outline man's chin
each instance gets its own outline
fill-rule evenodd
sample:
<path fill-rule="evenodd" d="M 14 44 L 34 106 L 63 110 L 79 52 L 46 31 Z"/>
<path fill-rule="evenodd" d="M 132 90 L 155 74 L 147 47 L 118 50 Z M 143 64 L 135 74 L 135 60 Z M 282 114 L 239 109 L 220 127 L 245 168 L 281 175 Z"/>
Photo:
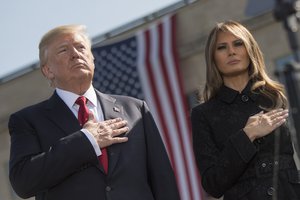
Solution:
<path fill-rule="evenodd" d="M 77 66 L 73 68 L 72 67 L 72 71 L 75 71 L 77 73 L 81 73 L 85 74 L 88 73 L 92 73 L 90 68 L 88 68 L 85 66 Z"/>

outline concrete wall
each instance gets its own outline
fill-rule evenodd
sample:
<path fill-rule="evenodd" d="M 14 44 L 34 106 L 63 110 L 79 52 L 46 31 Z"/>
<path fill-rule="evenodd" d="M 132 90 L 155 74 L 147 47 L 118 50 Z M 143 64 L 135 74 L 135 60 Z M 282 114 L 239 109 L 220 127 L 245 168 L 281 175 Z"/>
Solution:
<path fill-rule="evenodd" d="M 13 200 L 18 199 L 14 194 L 14 193 L 11 189 L 8 179 L 8 165 L 9 151 L 10 141 L 9 134 L 7 128 L 8 119 L 10 114 L 24 107 L 38 102 L 46 98 L 51 94 L 53 90 L 49 87 L 47 82 L 41 74 L 39 69 L 36 69 L 19 77 L 9 81 L 0 85 L 0 98 L 3 103 L 0 108 L 0 200 Z"/>

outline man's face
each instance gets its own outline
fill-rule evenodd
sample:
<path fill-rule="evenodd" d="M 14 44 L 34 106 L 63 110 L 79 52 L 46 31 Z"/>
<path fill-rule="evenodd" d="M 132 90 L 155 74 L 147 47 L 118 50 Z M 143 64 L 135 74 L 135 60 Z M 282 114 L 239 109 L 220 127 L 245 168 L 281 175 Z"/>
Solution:
<path fill-rule="evenodd" d="M 47 50 L 47 59 L 45 64 L 42 69 L 46 77 L 52 81 L 55 87 L 66 90 L 71 91 L 75 85 L 90 84 L 92 80 L 94 72 L 94 58 L 91 51 L 90 47 L 87 42 L 80 34 L 72 33 L 67 33 L 58 35 L 48 47 Z"/>

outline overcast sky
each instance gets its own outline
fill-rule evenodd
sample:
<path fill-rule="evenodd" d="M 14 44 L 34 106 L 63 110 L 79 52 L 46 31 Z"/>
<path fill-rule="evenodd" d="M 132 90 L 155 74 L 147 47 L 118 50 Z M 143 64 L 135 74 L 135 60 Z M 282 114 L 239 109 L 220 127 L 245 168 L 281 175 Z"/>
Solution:
<path fill-rule="evenodd" d="M 38 61 L 38 43 L 43 34 L 55 26 L 66 24 L 86 24 L 88 31 L 91 38 L 103 34 L 128 23 L 175 3 L 180 0 L 89 0 L 85 1 L 77 0 L 50 0 L 46 1 L 38 0 L 0 0 L 0 23 L 1 27 L 0 48 L 0 78 L 4 77 Z"/>

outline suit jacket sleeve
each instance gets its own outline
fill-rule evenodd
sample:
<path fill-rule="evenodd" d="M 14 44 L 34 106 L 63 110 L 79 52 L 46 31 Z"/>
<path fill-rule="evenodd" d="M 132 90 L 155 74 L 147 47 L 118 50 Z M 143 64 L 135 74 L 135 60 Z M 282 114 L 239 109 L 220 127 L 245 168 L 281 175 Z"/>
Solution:
<path fill-rule="evenodd" d="M 150 180 L 150 184 L 152 188 L 153 194 L 156 200 L 175 200 L 180 199 L 175 178 L 166 150 L 157 127 L 151 114 L 145 102 L 144 103 L 142 111 L 144 126 L 144 131 L 146 135 L 146 143 L 148 155 L 147 154 L 148 166 L 148 176 Z"/>
<path fill-rule="evenodd" d="M 212 135 L 212 133 L 209 120 L 205 117 L 205 113 L 200 105 L 192 110 L 191 116 L 193 137 L 193 144 L 196 161 L 201 175 L 203 188 L 211 195 L 217 198 L 221 197 L 227 190 L 233 186 L 244 171 L 257 151 L 255 147 L 243 131 L 241 130 L 231 135 L 224 145 L 222 149 L 218 148 Z"/>
<path fill-rule="evenodd" d="M 38 120 L 39 116 L 30 116 L 33 113 L 24 111 L 13 114 L 10 118 L 9 123 L 9 129 L 11 136 L 11 150 L 9 171 L 9 175 L 12 186 L 18 195 L 23 198 L 27 198 L 33 196 L 50 188 L 61 182 L 63 180 L 74 173 L 87 163 L 97 162 L 97 158 L 93 149 L 93 148 L 86 137 L 82 132 L 78 131 L 61 138 L 46 150 L 42 150 L 40 139 L 38 136 L 37 131 L 32 124 L 33 118 L 35 117 L 34 121 Z M 46 125 L 43 129 L 47 129 Z"/>

